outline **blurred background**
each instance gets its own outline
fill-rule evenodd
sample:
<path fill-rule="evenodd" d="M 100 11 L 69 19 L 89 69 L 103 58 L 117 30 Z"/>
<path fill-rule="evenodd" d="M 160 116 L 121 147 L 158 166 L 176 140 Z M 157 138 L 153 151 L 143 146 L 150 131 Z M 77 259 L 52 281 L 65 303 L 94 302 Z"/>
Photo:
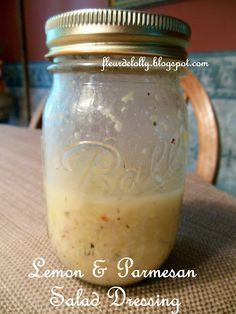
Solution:
<path fill-rule="evenodd" d="M 48 62 L 43 58 L 47 51 L 45 43 L 45 33 L 44 29 L 45 21 L 51 16 L 66 11 L 87 8 L 102 8 L 115 7 L 130 8 L 174 16 L 184 20 L 192 27 L 191 43 L 188 50 L 190 61 L 208 61 L 210 66 L 191 69 L 204 86 L 210 97 L 217 114 L 220 128 L 221 138 L 220 169 L 216 185 L 221 189 L 236 196 L 236 0 L 181 0 L 177 1 L 171 0 L 142 1 L 102 0 L 0 0 L 0 122 L 14 125 L 27 126 L 36 108 L 48 93 L 52 82 L 52 77 L 47 71 Z M 189 171 L 194 171 L 198 150 L 198 135 L 196 122 L 190 104 L 189 109 L 190 128 Z"/>

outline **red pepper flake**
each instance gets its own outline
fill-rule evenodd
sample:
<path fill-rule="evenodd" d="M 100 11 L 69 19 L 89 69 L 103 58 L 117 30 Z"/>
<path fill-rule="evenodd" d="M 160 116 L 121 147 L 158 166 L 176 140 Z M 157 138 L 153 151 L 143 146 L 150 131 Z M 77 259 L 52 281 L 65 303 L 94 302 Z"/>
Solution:
<path fill-rule="evenodd" d="M 109 219 L 106 215 L 102 215 L 100 218 L 104 221 L 106 221 L 106 223 Z"/>
<path fill-rule="evenodd" d="M 171 143 L 172 144 L 176 144 L 176 142 L 175 138 L 172 138 Z"/>

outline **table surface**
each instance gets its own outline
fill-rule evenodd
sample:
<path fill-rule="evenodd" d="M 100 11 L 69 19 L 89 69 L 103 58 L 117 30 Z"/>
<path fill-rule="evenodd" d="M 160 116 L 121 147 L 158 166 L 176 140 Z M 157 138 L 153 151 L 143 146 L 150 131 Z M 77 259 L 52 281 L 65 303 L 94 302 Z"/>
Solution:
<path fill-rule="evenodd" d="M 32 261 L 38 257 L 44 257 L 46 262 L 44 269 L 61 269 L 62 266 L 53 253 L 47 235 L 46 218 L 46 210 L 43 197 L 41 164 L 40 131 L 6 126 L 1 125 L 0 130 L 0 276 L 0 313 L 4 314 L 68 313 L 170 313 L 175 307 L 133 307 L 126 305 L 120 307 L 110 306 L 111 302 L 107 295 L 108 288 L 88 284 L 78 279 L 54 278 L 29 278 L 28 274 L 33 271 Z M 205 182 L 195 175 L 187 175 L 181 223 L 176 244 L 170 256 L 163 266 L 163 269 L 178 269 L 194 270 L 197 274 L 196 278 L 157 279 L 147 280 L 135 285 L 125 288 L 126 296 L 132 298 L 155 298 L 157 294 L 164 298 L 172 299 L 177 298 L 181 301 L 179 313 L 211 313 L 236 313 L 235 285 L 235 261 L 236 199 L 222 192 Z M 78 288 L 83 288 L 83 296 L 91 299 L 93 291 L 98 292 L 100 297 L 100 303 L 98 307 L 75 307 L 61 306 L 56 308 L 50 305 L 51 289 L 55 286 L 61 286 L 65 298 L 74 297 Z"/>

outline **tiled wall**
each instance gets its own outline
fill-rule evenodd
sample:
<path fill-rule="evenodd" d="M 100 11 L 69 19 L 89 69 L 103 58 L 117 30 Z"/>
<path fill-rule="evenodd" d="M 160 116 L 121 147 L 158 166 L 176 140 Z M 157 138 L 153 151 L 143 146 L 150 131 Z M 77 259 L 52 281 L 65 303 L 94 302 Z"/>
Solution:
<path fill-rule="evenodd" d="M 209 67 L 194 68 L 193 71 L 205 87 L 211 99 L 216 112 L 219 123 L 221 136 L 221 148 L 220 169 L 217 184 L 219 188 L 236 196 L 236 52 L 222 52 L 220 53 L 215 53 L 191 54 L 190 58 L 195 61 L 200 60 L 209 62 Z M 196 123 L 190 123 L 190 135 L 191 133 L 190 149 L 189 168 L 193 170 L 193 160 L 195 160 L 197 155 L 197 130 Z M 194 121 L 192 110 L 190 110 L 190 121 Z"/>
<path fill-rule="evenodd" d="M 221 146 L 222 144 L 220 169 L 217 184 L 219 188 L 236 196 L 236 52 L 221 52 L 219 53 L 198 53 L 189 55 L 192 61 L 208 61 L 210 67 L 192 68 L 193 71 L 204 85 L 213 103 L 219 121 L 221 136 Z M 33 108 L 34 109 L 43 97 L 47 94 L 52 82 L 52 77 L 46 70 L 48 63 L 44 62 L 38 62 L 29 64 L 31 97 Z M 4 77 L 10 89 L 15 96 L 15 103 L 14 107 L 15 113 L 13 112 L 11 120 L 12 123 L 17 123 L 18 120 L 16 116 L 18 112 L 17 108 L 22 100 L 22 73 L 20 64 L 8 64 L 4 66 Z M 187 169 L 194 172 L 195 162 L 198 150 L 197 127 L 193 112 L 191 106 L 189 106 L 190 132 L 189 164 Z M 24 112 L 20 114 L 24 117 Z"/>

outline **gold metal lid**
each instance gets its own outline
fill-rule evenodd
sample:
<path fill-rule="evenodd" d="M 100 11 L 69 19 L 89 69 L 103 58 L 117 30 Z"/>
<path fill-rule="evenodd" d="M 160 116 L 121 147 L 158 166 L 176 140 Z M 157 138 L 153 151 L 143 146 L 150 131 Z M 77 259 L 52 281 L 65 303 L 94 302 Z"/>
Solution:
<path fill-rule="evenodd" d="M 47 45 L 49 52 L 46 56 L 49 60 L 56 56 L 64 55 L 85 54 L 99 54 L 106 55 L 111 54 L 124 55 L 155 55 L 172 58 L 180 59 L 184 59 L 188 56 L 185 49 L 188 44 L 191 32 L 190 27 L 184 22 L 173 17 L 138 11 L 106 9 L 86 9 L 63 13 L 52 17 L 46 22 L 46 33 Z"/>

